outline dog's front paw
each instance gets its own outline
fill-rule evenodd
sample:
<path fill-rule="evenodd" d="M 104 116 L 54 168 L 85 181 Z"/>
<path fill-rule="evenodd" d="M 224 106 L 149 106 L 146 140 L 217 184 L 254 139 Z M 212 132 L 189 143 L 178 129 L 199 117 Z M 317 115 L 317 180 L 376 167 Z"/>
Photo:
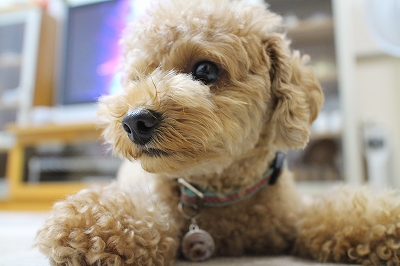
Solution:
<path fill-rule="evenodd" d="M 175 226 L 165 220 L 161 221 L 152 210 L 137 208 L 142 206 L 132 204 L 131 198 L 115 189 L 114 184 L 104 188 L 88 189 L 55 204 L 51 215 L 46 222 L 45 226 L 38 231 L 35 244 L 43 254 L 49 257 L 52 265 L 72 265 L 76 266 L 89 265 L 167 265 L 172 263 L 176 253 L 177 243 Z"/>

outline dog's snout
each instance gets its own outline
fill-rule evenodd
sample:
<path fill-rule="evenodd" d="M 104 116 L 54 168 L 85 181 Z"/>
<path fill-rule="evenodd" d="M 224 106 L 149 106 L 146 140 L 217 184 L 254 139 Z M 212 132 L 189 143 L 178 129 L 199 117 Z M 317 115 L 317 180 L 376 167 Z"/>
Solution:
<path fill-rule="evenodd" d="M 145 109 L 136 109 L 131 111 L 125 115 L 122 121 L 122 126 L 124 130 L 128 135 L 129 139 L 136 144 L 143 145 L 149 142 L 152 138 L 155 129 L 159 124 L 160 114 L 154 111 Z"/>

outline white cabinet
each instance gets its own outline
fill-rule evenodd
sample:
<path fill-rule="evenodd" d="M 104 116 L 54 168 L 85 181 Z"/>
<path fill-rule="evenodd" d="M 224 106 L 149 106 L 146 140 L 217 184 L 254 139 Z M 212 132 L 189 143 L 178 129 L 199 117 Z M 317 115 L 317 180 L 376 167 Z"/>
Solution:
<path fill-rule="evenodd" d="M 8 123 L 26 124 L 29 120 L 31 107 L 34 105 L 50 105 L 52 100 L 54 61 L 54 47 L 55 22 L 44 11 L 42 7 L 34 4 L 22 4 L 1 8 L 0 11 L 0 148 L 8 143 L 8 139 L 3 138 L 3 131 Z"/>

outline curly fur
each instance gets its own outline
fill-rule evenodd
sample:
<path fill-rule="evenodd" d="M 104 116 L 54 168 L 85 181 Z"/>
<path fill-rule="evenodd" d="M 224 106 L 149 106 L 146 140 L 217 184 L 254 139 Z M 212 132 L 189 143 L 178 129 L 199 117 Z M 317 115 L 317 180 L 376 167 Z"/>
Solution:
<path fill-rule="evenodd" d="M 369 187 L 357 190 L 346 187 L 337 187 L 327 195 L 315 200 L 311 206 L 305 210 L 304 217 L 299 224 L 299 236 L 296 245 L 296 253 L 322 261 L 350 262 L 368 265 L 399 265 L 400 247 L 400 205 L 400 199 L 394 195 L 394 191 L 386 191 L 375 194 Z"/>
<path fill-rule="evenodd" d="M 259 180 L 274 158 L 277 151 L 303 147 L 308 143 L 310 125 L 316 118 L 323 101 L 321 88 L 312 70 L 307 64 L 308 58 L 290 50 L 289 43 L 283 34 L 277 33 L 282 19 L 261 5 L 252 5 L 237 1 L 219 0 L 200 1 L 168 0 L 153 4 L 152 9 L 129 27 L 123 40 L 126 48 L 122 70 L 125 90 L 122 94 L 101 97 L 99 115 L 104 137 L 116 154 L 127 159 L 121 167 L 116 181 L 105 187 L 87 189 L 55 204 L 51 215 L 37 235 L 35 245 L 49 258 L 52 265 L 171 265 L 179 255 L 180 240 L 190 225 L 178 211 L 179 189 L 176 179 L 180 177 L 196 185 L 219 192 L 228 192 L 240 188 L 247 188 Z M 343 188 L 326 197 L 306 204 L 295 188 L 290 172 L 286 168 L 275 185 L 266 187 L 250 198 L 222 208 L 204 207 L 198 220 L 199 227 L 210 233 L 215 241 L 216 255 L 236 256 L 246 254 L 294 254 L 322 261 L 353 262 L 380 265 L 398 265 L 400 208 L 396 198 L 387 194 L 375 195 L 366 189 L 353 192 Z M 127 136 L 120 122 L 129 111 L 141 108 L 157 111 L 160 115 L 160 124 L 153 133 L 152 140 L 144 145 L 135 145 Z M 192 78 L 191 71 L 193 65 L 202 60 L 214 61 L 221 70 L 220 80 L 208 86 Z M 146 152 L 152 149 L 163 151 L 160 156 L 151 156 Z"/>

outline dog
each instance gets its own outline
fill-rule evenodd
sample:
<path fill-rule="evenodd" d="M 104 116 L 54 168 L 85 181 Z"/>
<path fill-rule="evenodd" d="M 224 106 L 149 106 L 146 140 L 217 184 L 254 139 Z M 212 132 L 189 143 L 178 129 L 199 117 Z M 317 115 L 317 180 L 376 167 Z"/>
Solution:
<path fill-rule="evenodd" d="M 91 187 L 54 204 L 51 215 L 36 235 L 35 246 L 50 259 L 51 265 L 172 265 L 177 259 L 184 258 L 193 261 L 202 261 L 214 256 L 267 255 L 289 254 L 324 262 L 361 263 L 368 265 L 400 265 L 400 209 L 398 199 L 389 192 L 375 193 L 366 188 L 354 189 L 340 187 L 325 195 L 306 202 L 296 189 L 292 175 L 284 164 L 284 153 L 289 149 L 300 149 L 306 146 L 310 134 L 309 127 L 316 118 L 323 103 L 323 94 L 319 83 L 311 67 L 307 65 L 308 58 L 290 50 L 290 43 L 281 31 L 281 17 L 261 5 L 254 5 L 239 1 L 217 0 L 167 0 L 154 4 L 146 13 L 131 24 L 123 38 L 125 49 L 122 71 L 124 89 L 123 93 L 102 97 L 99 101 L 99 118 L 105 140 L 110 144 L 114 153 L 126 159 L 118 172 L 117 180 L 105 186 Z"/>

